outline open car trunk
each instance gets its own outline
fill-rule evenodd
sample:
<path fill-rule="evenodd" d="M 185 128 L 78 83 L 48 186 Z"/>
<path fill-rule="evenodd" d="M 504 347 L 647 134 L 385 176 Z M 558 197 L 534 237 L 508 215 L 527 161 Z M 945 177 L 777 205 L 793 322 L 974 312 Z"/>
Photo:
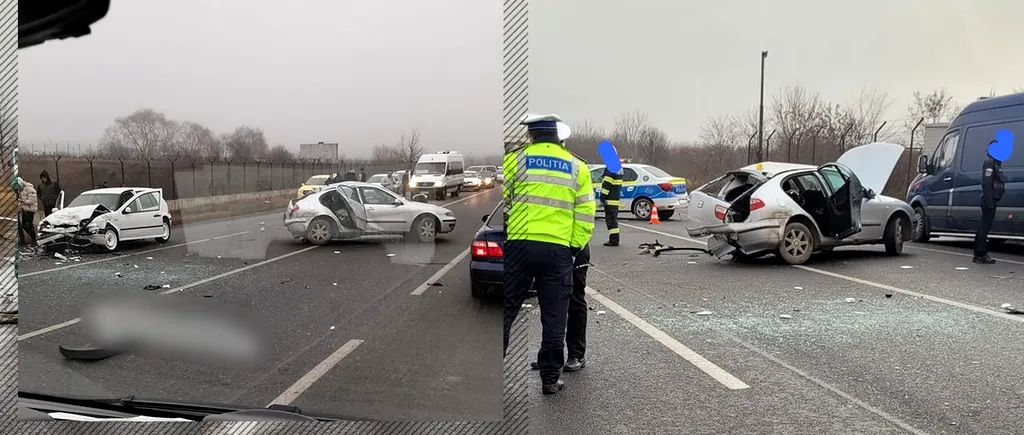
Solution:
<path fill-rule="evenodd" d="M 740 170 L 730 172 L 690 192 L 690 199 L 688 207 L 688 219 L 692 224 L 686 227 L 691 236 L 702 236 L 708 234 L 711 228 L 731 222 L 743 222 L 749 215 L 749 199 L 753 192 L 767 180 L 765 176 L 749 171 Z"/>

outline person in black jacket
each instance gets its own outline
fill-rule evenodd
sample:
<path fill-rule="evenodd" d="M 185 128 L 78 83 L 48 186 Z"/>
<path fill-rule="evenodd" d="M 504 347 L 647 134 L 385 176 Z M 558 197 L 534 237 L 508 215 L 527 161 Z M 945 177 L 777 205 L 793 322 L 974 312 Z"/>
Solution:
<path fill-rule="evenodd" d="M 622 184 L 622 173 L 621 168 L 619 173 L 613 173 L 606 167 L 603 173 L 601 189 L 599 196 L 599 200 L 604 206 L 606 226 L 609 232 L 609 240 L 603 246 L 618 246 L 620 241 L 620 232 L 617 219 L 617 215 L 620 203 L 620 195 Z"/>
<path fill-rule="evenodd" d="M 40 174 L 40 183 L 37 190 L 39 201 L 42 205 L 42 216 L 44 217 L 50 214 L 57 205 L 58 198 L 62 189 L 59 182 L 51 179 L 47 171 L 43 170 Z"/>
<path fill-rule="evenodd" d="M 982 211 L 980 225 L 974 241 L 974 255 L 973 262 L 981 264 L 993 264 L 997 261 L 988 256 L 988 236 L 994 221 L 997 206 L 1005 191 L 1005 178 L 1001 169 L 1001 162 L 995 158 L 989 153 L 983 163 L 982 168 L 982 186 L 981 205 Z M 992 141 L 991 145 L 997 141 Z"/>
<path fill-rule="evenodd" d="M 345 173 L 344 177 L 344 181 L 360 181 L 358 180 L 358 176 L 356 173 L 353 169 L 349 169 L 348 172 Z"/>

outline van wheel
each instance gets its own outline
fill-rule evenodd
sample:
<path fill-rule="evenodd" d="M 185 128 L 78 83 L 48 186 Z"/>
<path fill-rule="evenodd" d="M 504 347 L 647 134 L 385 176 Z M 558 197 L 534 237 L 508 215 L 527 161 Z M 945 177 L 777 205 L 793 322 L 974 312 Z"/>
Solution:
<path fill-rule="evenodd" d="M 897 256 L 901 254 L 904 246 L 904 237 L 905 231 L 909 226 L 909 222 L 906 222 L 906 219 L 898 215 L 892 217 L 888 222 L 884 231 L 883 240 L 885 247 L 886 254 L 892 256 Z"/>
<path fill-rule="evenodd" d="M 783 238 L 780 243 L 779 254 L 788 264 L 795 265 L 803 264 L 810 258 L 814 248 L 814 239 L 808 227 L 801 223 L 797 222 L 787 224 L 783 232 Z"/>
<path fill-rule="evenodd" d="M 633 201 L 632 208 L 632 212 L 637 219 L 642 220 L 649 220 L 650 218 L 653 207 L 653 203 L 650 199 L 644 198 L 640 198 Z M 659 219 L 661 216 L 659 213 Z"/>
<path fill-rule="evenodd" d="M 917 205 L 913 208 L 915 215 L 916 224 L 913 230 L 912 237 L 912 241 L 919 243 L 925 243 L 929 241 L 930 237 L 930 231 L 927 224 L 927 217 L 924 209 L 921 205 Z"/>

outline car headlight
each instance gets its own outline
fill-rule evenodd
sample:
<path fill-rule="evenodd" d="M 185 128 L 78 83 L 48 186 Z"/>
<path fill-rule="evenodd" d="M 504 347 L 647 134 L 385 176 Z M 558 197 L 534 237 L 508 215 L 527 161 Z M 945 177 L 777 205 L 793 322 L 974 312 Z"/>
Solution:
<path fill-rule="evenodd" d="M 442 186 L 442 181 L 436 181 L 434 184 L 435 187 L 439 187 Z"/>
<path fill-rule="evenodd" d="M 454 213 L 450 211 L 446 211 L 445 214 L 445 216 L 450 217 L 455 217 L 455 215 Z"/>

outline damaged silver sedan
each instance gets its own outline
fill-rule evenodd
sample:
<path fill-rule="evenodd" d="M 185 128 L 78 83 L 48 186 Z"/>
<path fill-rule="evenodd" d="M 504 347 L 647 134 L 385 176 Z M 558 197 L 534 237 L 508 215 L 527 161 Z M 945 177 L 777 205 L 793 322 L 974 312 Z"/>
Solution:
<path fill-rule="evenodd" d="M 58 207 L 40 221 L 38 243 L 41 247 L 63 244 L 79 247 L 98 245 L 109 251 L 115 251 L 122 241 L 146 239 L 152 238 L 159 243 L 166 243 L 170 237 L 171 217 L 168 205 L 162 195 L 162 189 L 129 187 L 96 189 L 84 192 L 64 208 L 63 191 L 58 198 Z"/>
<path fill-rule="evenodd" d="M 774 253 L 790 264 L 803 264 L 816 252 L 830 251 L 840 245 L 884 244 L 887 255 L 898 255 L 902 253 L 904 243 L 910 239 L 915 214 L 906 202 L 876 193 L 883 190 L 904 150 L 904 146 L 887 143 L 873 143 L 850 149 L 835 162 L 816 167 L 802 164 L 767 162 L 740 168 L 708 183 L 692 192 L 687 211 L 687 232 L 692 237 L 710 236 L 707 242 L 709 252 L 718 257 L 752 258 Z"/>

